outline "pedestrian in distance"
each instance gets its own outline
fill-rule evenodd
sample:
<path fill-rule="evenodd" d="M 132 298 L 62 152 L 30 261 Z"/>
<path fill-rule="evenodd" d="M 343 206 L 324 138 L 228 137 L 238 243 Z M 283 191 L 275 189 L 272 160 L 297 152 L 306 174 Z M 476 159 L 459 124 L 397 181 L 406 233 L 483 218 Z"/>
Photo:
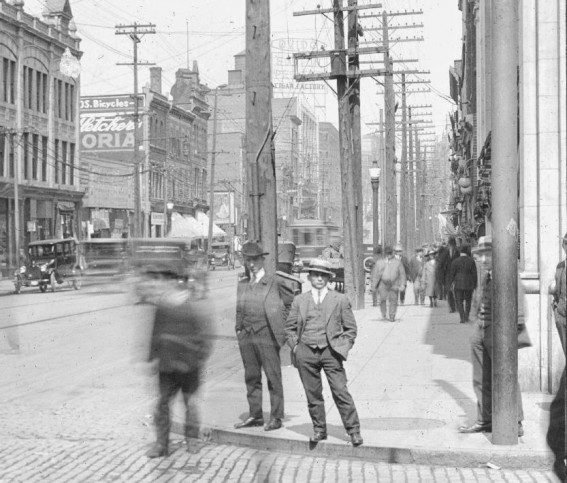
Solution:
<path fill-rule="evenodd" d="M 280 356 L 280 349 L 285 341 L 284 325 L 294 294 L 285 284 L 280 283 L 276 275 L 267 274 L 264 268 L 265 256 L 269 254 L 264 251 L 260 243 L 255 241 L 247 241 L 241 248 L 247 275 L 238 282 L 236 310 L 236 333 L 243 363 L 249 413 L 245 420 L 235 424 L 236 429 L 264 425 L 262 405 L 262 369 L 266 376 L 270 398 L 271 409 L 269 422 L 264 427 L 265 432 L 280 429 L 284 415 L 284 400 Z"/>
<path fill-rule="evenodd" d="M 398 293 L 406 284 L 406 275 L 402 262 L 394 257 L 392 247 L 387 246 L 384 250 L 385 258 L 379 261 L 375 264 L 372 272 L 370 286 L 371 291 L 378 291 L 379 296 L 381 313 L 384 320 L 395 321 L 398 303 Z"/>
<path fill-rule="evenodd" d="M 200 424 L 198 410 L 191 399 L 200 387 L 201 373 L 212 348 L 210 306 L 204 295 L 205 291 L 200 287 L 189 287 L 186 282 L 179 282 L 176 274 L 162 282 L 164 286 L 162 295 L 157 303 L 151 339 L 149 360 L 153 363 L 159 374 L 159 397 L 154 416 L 154 421 L 156 428 L 156 442 L 146 455 L 151 458 L 168 456 L 170 426 L 170 404 L 177 394 L 181 391 L 185 407 L 185 422 L 184 435 L 186 439 L 199 437 Z"/>
<path fill-rule="evenodd" d="M 422 285 L 424 288 L 425 296 L 429 297 L 430 307 L 436 307 L 437 305 L 438 287 L 436 279 L 437 269 L 437 261 L 435 257 L 436 253 L 435 249 L 429 249 L 426 256 L 426 260 L 423 268 Z"/>
<path fill-rule="evenodd" d="M 416 253 L 412 258 L 409 263 L 409 269 L 410 275 L 409 277 L 413 285 L 414 296 L 414 300 L 416 305 L 424 305 L 425 301 L 425 291 L 422 285 L 423 268 L 424 264 L 423 255 L 423 248 L 416 248 Z"/>
<path fill-rule="evenodd" d="M 409 262 L 407 258 L 403 253 L 403 249 L 402 245 L 398 243 L 394 247 L 394 254 L 395 258 L 401 261 L 405 271 L 406 277 L 406 284 L 410 276 L 410 269 Z M 402 306 L 405 303 L 406 285 L 400 287 L 399 294 L 399 302 Z"/>
<path fill-rule="evenodd" d="M 443 286 L 443 291 L 447 299 L 449 307 L 449 313 L 455 313 L 456 311 L 455 296 L 452 290 L 452 286 L 453 284 L 451 267 L 454 260 L 459 258 L 460 254 L 456 244 L 455 238 L 450 237 L 446 248 L 440 256 L 439 272 L 441 277 L 439 281 Z"/>
<path fill-rule="evenodd" d="M 460 322 L 465 323 L 469 321 L 469 317 L 473 293 L 477 286 L 477 272 L 475 260 L 471 256 L 470 245 L 464 243 L 460 249 L 460 253 L 459 257 L 454 259 L 451 264 L 451 273 L 450 277 L 453 282 L 451 288 L 450 292 L 454 293 L 455 297 L 455 304 L 460 316 Z"/>
<path fill-rule="evenodd" d="M 492 361 L 493 347 L 492 334 L 493 320 L 492 303 L 493 299 L 492 280 L 492 240 L 488 237 L 481 237 L 473 252 L 478 258 L 481 270 L 480 283 L 474 297 L 471 312 L 471 320 L 476 326 L 471 340 L 473 375 L 473 386 L 477 400 L 477 419 L 475 423 L 459 427 L 458 432 L 465 433 L 492 432 Z M 518 338 L 526 339 L 524 308 L 524 294 L 520 280 L 518 280 Z M 518 437 L 524 436 L 524 430 L 522 425 L 523 415 L 521 392 L 518 383 L 517 392 L 517 405 Z M 518 348 L 530 346 L 529 342 L 519 343 Z"/>
<path fill-rule="evenodd" d="M 567 279 L 566 258 L 557 265 L 555 275 L 555 280 L 550 288 L 550 292 L 553 296 L 553 309 L 555 317 L 555 321 L 564 354 L 566 354 L 567 315 Z M 567 233 L 563 236 L 562 243 L 562 247 L 567 258 Z"/>
<path fill-rule="evenodd" d="M 382 248 L 381 244 L 373 249 L 373 263 L 372 268 L 370 271 L 370 278 L 369 282 L 371 280 L 372 274 L 374 267 L 378 260 L 383 260 Z M 378 305 L 378 295 L 377 291 L 374 291 L 371 289 L 373 307 L 377 307 Z"/>
<path fill-rule="evenodd" d="M 448 249 L 446 241 L 442 241 L 441 245 L 433 245 L 433 249 L 435 252 L 436 266 L 435 279 L 436 287 L 435 291 L 439 300 L 444 300 L 446 297 L 444 282 L 444 270 L 443 263 L 446 258 Z"/>
<path fill-rule="evenodd" d="M 292 360 L 299 373 L 306 395 L 314 432 L 310 439 L 313 444 L 327 439 L 326 415 L 322 389 L 321 370 L 325 372 L 334 401 L 353 446 L 360 446 L 363 442 L 360 432 L 360 422 L 353 399 L 348 390 L 346 373 L 343 364 L 347 360 L 348 354 L 354 343 L 357 333 L 357 325 L 348 299 L 344 294 L 328 289 L 329 280 L 334 276 L 329 261 L 314 258 L 309 265 L 308 278 L 311 284 L 311 290 L 295 297 L 285 325 L 286 339 L 292 350 Z"/>

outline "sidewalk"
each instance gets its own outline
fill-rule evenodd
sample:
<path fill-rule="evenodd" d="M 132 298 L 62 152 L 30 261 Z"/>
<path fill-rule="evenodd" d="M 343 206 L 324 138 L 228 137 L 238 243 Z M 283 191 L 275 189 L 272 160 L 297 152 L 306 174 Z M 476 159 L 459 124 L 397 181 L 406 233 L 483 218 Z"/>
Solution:
<path fill-rule="evenodd" d="M 350 389 L 358 409 L 364 445 L 354 449 L 349 443 L 327 385 L 324 381 L 329 439 L 310 449 L 308 439 L 312 431 L 304 392 L 296 369 L 289 365 L 282 366 L 286 411 L 283 429 L 267 433 L 261 428 L 233 429 L 234 423 L 248 414 L 242 366 L 236 367 L 222 378 L 206 381 L 203 393 L 203 423 L 211 428 L 211 436 L 214 441 L 304 454 L 366 458 L 374 461 L 478 467 L 489 462 L 507 468 L 549 468 L 553 459 L 545 442 L 551 396 L 538 393 L 523 393 L 525 436 L 514 446 L 491 445 L 491 434 L 459 434 L 457 428 L 462 424 L 475 422 L 476 416 L 476 399 L 473 392 L 469 339 L 473 328 L 471 324 L 459 324 L 458 314 L 449 314 L 446 301 L 440 301 L 438 307 L 408 305 L 400 306 L 396 323 L 382 321 L 379 308 L 374 308 L 367 294 L 366 308 L 355 312 L 358 325 L 358 338 L 345 365 Z M 267 384 L 264 384 L 264 413 L 267 421 L 270 406 L 267 394 Z M 282 356 L 283 365 L 290 362 L 287 347 Z M 409 303 L 413 301 L 413 294 L 408 290 Z"/>

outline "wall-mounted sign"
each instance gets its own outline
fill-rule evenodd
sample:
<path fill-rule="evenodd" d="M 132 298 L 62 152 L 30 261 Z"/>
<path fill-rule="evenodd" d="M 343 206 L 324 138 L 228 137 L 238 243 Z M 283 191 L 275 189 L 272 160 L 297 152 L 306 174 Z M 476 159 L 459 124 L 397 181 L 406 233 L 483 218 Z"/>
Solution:
<path fill-rule="evenodd" d="M 80 102 L 81 113 L 80 118 L 80 144 L 81 152 L 88 153 L 106 159 L 132 161 L 135 141 L 134 134 L 134 114 L 135 106 L 133 97 L 129 95 L 120 95 L 112 96 L 82 96 Z M 138 123 L 140 139 L 143 137 L 142 125 L 144 125 L 140 114 Z M 139 105 L 140 113 L 144 103 L 144 97 L 140 96 Z M 139 147 L 143 148 L 143 142 Z"/>
<path fill-rule="evenodd" d="M 234 208 L 234 193 L 227 191 L 225 192 L 215 192 L 214 199 L 214 216 L 213 220 L 217 225 L 224 224 L 231 224 L 235 223 Z"/>

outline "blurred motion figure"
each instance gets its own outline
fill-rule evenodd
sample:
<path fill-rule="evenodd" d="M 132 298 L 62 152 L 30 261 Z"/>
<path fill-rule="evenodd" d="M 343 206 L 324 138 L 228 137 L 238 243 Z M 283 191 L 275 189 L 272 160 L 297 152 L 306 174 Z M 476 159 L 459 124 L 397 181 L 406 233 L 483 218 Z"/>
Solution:
<path fill-rule="evenodd" d="M 198 438 L 200 422 L 197 409 L 190 399 L 199 390 L 202 369 L 212 349 L 212 340 L 210 332 L 212 325 L 209 303 L 205 297 L 205 292 L 203 284 L 180 282 L 177 277 L 173 276 L 163 282 L 165 290 L 157 304 L 151 340 L 149 361 L 157 365 L 159 373 L 159 389 L 160 393 L 154 417 L 156 429 L 156 442 L 146 455 L 150 458 L 168 456 L 169 433 L 171 425 L 170 414 L 170 403 L 180 390 L 185 404 L 185 438 Z"/>

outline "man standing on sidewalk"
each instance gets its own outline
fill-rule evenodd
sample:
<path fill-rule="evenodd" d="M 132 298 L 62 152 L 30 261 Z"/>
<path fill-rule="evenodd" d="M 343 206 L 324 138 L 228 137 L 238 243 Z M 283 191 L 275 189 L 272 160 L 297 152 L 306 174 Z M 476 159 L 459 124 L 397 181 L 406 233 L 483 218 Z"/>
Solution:
<path fill-rule="evenodd" d="M 440 261 L 439 272 L 441 277 L 439 281 L 443 288 L 443 293 L 446 295 L 449 307 L 449 312 L 452 313 L 456 312 L 455 299 L 452 289 L 451 288 L 452 284 L 451 267 L 453 261 L 459 257 L 459 251 L 456 245 L 455 239 L 452 236 L 448 241 L 446 248 L 440 256 Z"/>
<path fill-rule="evenodd" d="M 469 244 L 463 244 L 460 249 L 460 256 L 454 260 L 451 265 L 451 278 L 453 282 L 451 289 L 455 296 L 455 303 L 460 316 L 460 323 L 468 322 L 471 307 L 472 295 L 477 286 L 477 275 L 476 264 L 471 256 Z"/>
<path fill-rule="evenodd" d="M 401 261 L 395 258 L 394 259 L 392 247 L 386 246 L 384 251 L 386 258 L 376 263 L 372 273 L 370 289 L 373 291 L 378 290 L 380 302 L 380 307 L 383 319 L 387 321 L 387 304 L 388 306 L 389 320 L 394 323 L 398 304 L 398 293 L 400 289 L 406 285 L 406 279 L 405 270 Z"/>
<path fill-rule="evenodd" d="M 475 331 L 471 339 L 473 374 L 473 385 L 477 400 L 477 420 L 473 425 L 459 427 L 459 432 L 464 433 L 492 432 L 492 351 L 493 347 L 492 336 L 492 302 L 493 298 L 492 287 L 492 240 L 487 237 L 481 237 L 477 246 L 473 250 L 480 263 L 481 269 L 481 283 L 474 299 L 471 311 L 471 321 L 475 323 Z M 525 330 L 524 309 L 523 311 L 524 301 L 522 286 L 519 280 L 518 285 L 518 334 Z M 523 415 L 521 392 L 518 384 L 517 396 L 518 420 L 518 437 L 524 436 L 524 430 L 522 425 Z"/>
<path fill-rule="evenodd" d="M 424 263 L 423 258 L 423 248 L 416 248 L 416 254 L 412 258 L 409 263 L 410 267 L 410 279 L 413 285 L 414 297 L 414 301 L 415 305 L 424 305 L 425 297 L 425 292 L 421 282 L 423 271 L 423 267 Z"/>
<path fill-rule="evenodd" d="M 270 394 L 271 412 L 270 420 L 264 429 L 270 431 L 281 428 L 284 414 L 284 400 L 280 356 L 280 349 L 285 341 L 284 325 L 294 294 L 274 276 L 266 274 L 264 268 L 264 258 L 268 253 L 264 252 L 259 242 L 249 241 L 242 246 L 242 254 L 249 277 L 245 277 L 240 280 L 237 287 L 236 332 L 241 355 L 244 364 L 249 414 L 245 420 L 234 425 L 236 429 L 264 425 L 262 405 L 262 369 L 264 370 L 268 383 L 268 389 Z"/>
<path fill-rule="evenodd" d="M 565 259 L 558 264 L 556 268 L 554 289 L 551 292 L 553 296 L 553 305 L 556 325 L 564 353 L 566 355 L 567 313 L 567 274 L 566 261 Z M 567 232 L 562 239 L 562 247 L 567 257 Z"/>
<path fill-rule="evenodd" d="M 286 339 L 292 350 L 292 360 L 299 373 L 307 398 L 309 411 L 315 432 L 309 440 L 314 443 L 327 439 L 326 415 L 322 391 L 321 370 L 324 370 L 331 390 L 333 399 L 338 409 L 344 426 L 351 439 L 352 446 L 360 446 L 363 442 L 360 433 L 360 424 L 355 404 L 348 390 L 346 374 L 343 365 L 354 343 L 357 333 L 357 325 L 348 299 L 345 295 L 327 288 L 328 283 L 333 274 L 330 263 L 325 260 L 315 259 L 310 263 L 308 277 L 312 287 L 311 291 L 302 294 L 295 297 L 285 325 Z"/>
<path fill-rule="evenodd" d="M 403 253 L 403 249 L 402 245 L 398 243 L 394 247 L 394 254 L 395 258 L 401 261 L 405 271 L 406 279 L 406 284 L 410 276 L 410 271 L 409 262 L 407 258 Z M 406 285 L 404 285 L 399 289 L 399 302 L 402 306 L 405 302 Z"/>

